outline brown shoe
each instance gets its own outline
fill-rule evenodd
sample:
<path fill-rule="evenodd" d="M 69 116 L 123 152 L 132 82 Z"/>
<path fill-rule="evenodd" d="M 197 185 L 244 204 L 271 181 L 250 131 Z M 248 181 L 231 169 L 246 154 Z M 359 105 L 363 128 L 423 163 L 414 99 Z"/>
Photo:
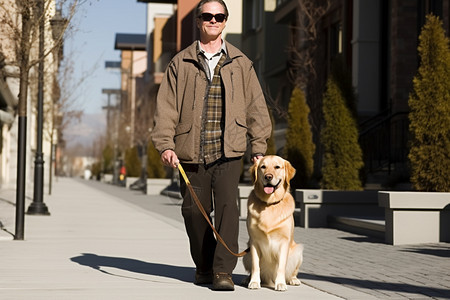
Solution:
<path fill-rule="evenodd" d="M 198 285 L 211 284 L 213 281 L 213 276 L 212 272 L 199 272 L 197 271 L 195 275 L 195 279 L 194 284 Z"/>
<path fill-rule="evenodd" d="M 230 274 L 226 273 L 215 273 L 213 279 L 213 290 L 220 291 L 234 291 L 234 283 Z"/>

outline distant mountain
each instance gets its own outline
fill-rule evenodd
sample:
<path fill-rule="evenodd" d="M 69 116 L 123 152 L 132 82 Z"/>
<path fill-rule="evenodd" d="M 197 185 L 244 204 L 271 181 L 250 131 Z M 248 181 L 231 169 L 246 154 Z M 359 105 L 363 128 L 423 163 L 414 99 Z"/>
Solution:
<path fill-rule="evenodd" d="M 84 113 L 80 121 L 75 121 L 67 127 L 64 131 L 64 138 L 66 141 L 66 148 L 71 148 L 77 146 L 82 146 L 87 148 L 91 148 L 95 141 L 105 134 L 106 126 L 106 117 L 104 113 L 100 113 L 94 114 Z"/>

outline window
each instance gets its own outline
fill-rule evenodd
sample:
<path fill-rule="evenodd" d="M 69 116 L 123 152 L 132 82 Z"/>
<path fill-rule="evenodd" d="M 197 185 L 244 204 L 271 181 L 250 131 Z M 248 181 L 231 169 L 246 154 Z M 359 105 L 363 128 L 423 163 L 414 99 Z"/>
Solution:
<path fill-rule="evenodd" d="M 277 6 L 283 5 L 282 4 L 285 2 L 287 2 L 287 0 L 277 0 L 277 4 L 276 2 Z"/>
<path fill-rule="evenodd" d="M 329 47 L 330 57 L 333 58 L 337 55 L 342 53 L 342 46 L 343 48 L 342 41 L 342 27 L 341 23 L 335 23 L 337 24 L 333 24 L 330 28 L 330 34 Z"/>
<path fill-rule="evenodd" d="M 260 29 L 262 26 L 263 13 L 264 9 L 264 5 L 263 0 L 246 0 L 244 3 L 244 30 L 245 32 L 250 31 L 254 31 Z"/>

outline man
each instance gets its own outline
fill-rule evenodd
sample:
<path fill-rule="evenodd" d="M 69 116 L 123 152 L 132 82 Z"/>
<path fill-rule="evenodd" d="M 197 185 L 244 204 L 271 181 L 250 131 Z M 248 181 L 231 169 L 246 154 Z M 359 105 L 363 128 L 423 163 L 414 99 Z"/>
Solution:
<path fill-rule="evenodd" d="M 165 165 L 175 168 L 181 163 L 195 191 L 208 215 L 214 210 L 215 227 L 232 252 L 238 253 L 239 214 L 236 199 L 241 167 L 241 160 L 246 150 L 248 135 L 254 161 L 262 157 L 266 150 L 271 131 L 271 123 L 264 97 L 251 61 L 239 50 L 222 39 L 222 33 L 228 18 L 228 11 L 225 3 L 221 0 L 201 0 L 196 9 L 197 25 L 200 32 L 200 39 L 176 55 L 169 64 L 158 92 L 154 127 L 152 137 L 156 149 L 160 152 L 162 161 Z M 237 258 L 228 252 L 224 246 L 216 241 L 212 230 L 193 201 L 183 179 L 181 185 L 181 193 L 183 197 L 182 213 L 190 243 L 191 255 L 196 266 L 195 284 L 213 284 L 213 290 L 235 290 L 231 275 L 237 263 Z"/>

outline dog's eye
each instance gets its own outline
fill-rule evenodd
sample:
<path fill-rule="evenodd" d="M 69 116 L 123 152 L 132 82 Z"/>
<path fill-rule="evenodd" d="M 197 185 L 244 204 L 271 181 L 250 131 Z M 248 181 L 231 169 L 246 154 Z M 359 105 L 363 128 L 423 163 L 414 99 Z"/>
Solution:
<path fill-rule="evenodd" d="M 282 167 L 278 165 L 274 167 L 276 168 L 274 169 L 280 169 Z"/>
<path fill-rule="evenodd" d="M 266 169 L 266 167 L 267 166 L 263 165 L 262 164 L 261 169 Z"/>

